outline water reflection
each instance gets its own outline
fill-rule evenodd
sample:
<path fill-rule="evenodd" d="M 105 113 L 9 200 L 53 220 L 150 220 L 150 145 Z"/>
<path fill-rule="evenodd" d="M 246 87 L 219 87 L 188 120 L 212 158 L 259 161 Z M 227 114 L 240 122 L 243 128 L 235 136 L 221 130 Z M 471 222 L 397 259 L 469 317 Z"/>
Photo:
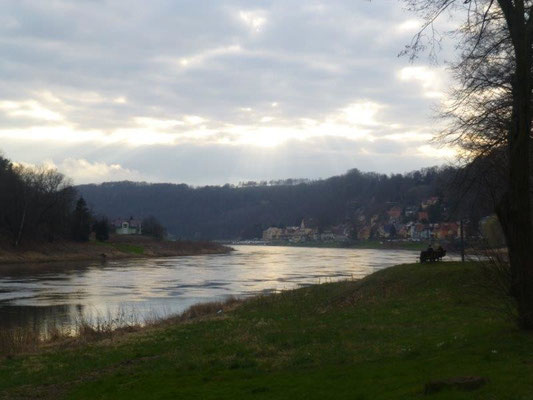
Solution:
<path fill-rule="evenodd" d="M 415 262 L 418 253 L 411 251 L 387 250 L 323 249 L 259 246 L 236 246 L 237 251 L 231 254 L 157 259 L 145 259 L 98 262 L 0 266 L 0 328 L 26 325 L 39 326 L 50 322 L 69 325 L 77 318 L 91 319 L 128 312 L 135 313 L 139 318 L 180 312 L 195 303 L 222 299 L 231 295 L 246 296 L 263 292 L 277 291 L 331 280 L 362 277 L 382 268 L 400 263 Z"/>

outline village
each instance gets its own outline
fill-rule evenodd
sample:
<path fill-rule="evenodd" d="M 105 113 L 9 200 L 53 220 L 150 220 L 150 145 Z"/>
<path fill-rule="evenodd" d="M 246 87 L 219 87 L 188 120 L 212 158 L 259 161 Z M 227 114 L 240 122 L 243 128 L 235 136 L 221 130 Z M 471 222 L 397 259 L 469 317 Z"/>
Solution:
<path fill-rule="evenodd" d="M 364 241 L 373 240 L 393 240 L 418 242 L 423 241 L 443 241 L 450 242 L 461 238 L 461 221 L 434 221 L 435 217 L 430 215 L 433 210 L 442 208 L 438 197 L 431 197 L 417 206 L 410 206 L 404 207 L 397 205 L 392 206 L 384 212 L 366 215 L 364 209 L 357 209 L 352 218 L 344 223 L 320 229 L 319 224 L 313 219 L 303 219 L 299 226 L 281 227 L 270 227 L 263 232 L 263 241 L 270 243 L 279 243 L 336 242 Z M 463 223 L 465 230 L 468 221 Z"/>

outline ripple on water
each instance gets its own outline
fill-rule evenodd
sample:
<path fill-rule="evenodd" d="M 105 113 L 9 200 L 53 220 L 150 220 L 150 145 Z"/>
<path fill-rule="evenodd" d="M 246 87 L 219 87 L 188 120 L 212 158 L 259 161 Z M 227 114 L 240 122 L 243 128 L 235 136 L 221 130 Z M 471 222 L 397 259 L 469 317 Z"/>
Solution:
<path fill-rule="evenodd" d="M 379 269 L 400 263 L 414 262 L 418 253 L 411 251 L 339 249 L 325 249 L 261 246 L 235 246 L 237 251 L 230 254 L 166 258 L 162 259 L 112 260 L 105 263 L 59 263 L 43 265 L 20 265 L 12 268 L 8 266 L 0 269 L 0 326 L 29 323 L 36 320 L 48 321 L 57 318 L 67 322 L 82 315 L 93 315 L 97 312 L 106 315 L 126 307 L 137 310 L 142 314 L 163 307 L 171 312 L 178 312 L 195 303 L 226 298 L 230 295 L 239 296 L 250 296 L 256 294 L 266 294 L 331 280 L 360 278 Z"/>

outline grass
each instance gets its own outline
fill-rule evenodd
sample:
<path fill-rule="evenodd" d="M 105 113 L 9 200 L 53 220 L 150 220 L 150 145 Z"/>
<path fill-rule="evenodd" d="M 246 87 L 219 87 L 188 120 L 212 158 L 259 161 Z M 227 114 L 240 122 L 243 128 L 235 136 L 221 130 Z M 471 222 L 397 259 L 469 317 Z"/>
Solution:
<path fill-rule="evenodd" d="M 105 243 L 105 244 L 115 248 L 116 249 L 122 252 L 132 254 L 140 255 L 144 254 L 144 247 L 139 245 L 135 245 L 126 243 Z"/>
<path fill-rule="evenodd" d="M 60 325 L 54 322 L 42 327 L 32 325 L 0 330 L 0 358 L 12 358 L 17 355 L 41 350 L 44 346 L 61 344 L 62 345 L 79 345 L 119 336 L 127 332 L 137 331 L 145 327 L 161 323 L 162 318 L 155 314 L 141 319 L 136 312 L 130 312 L 120 309 L 114 315 L 97 316 L 89 320 L 82 317 L 77 318 L 71 326 Z"/>
<path fill-rule="evenodd" d="M 157 240 L 147 236 L 129 235 L 112 235 L 108 242 L 100 242 L 93 240 L 86 242 L 60 241 L 42 243 L 38 242 L 33 243 L 25 242 L 20 247 L 16 248 L 0 241 L 0 264 L 34 263 L 64 261 L 101 260 L 102 254 L 106 254 L 106 259 L 116 259 L 146 257 L 166 257 L 185 256 L 205 254 L 225 254 L 231 251 L 231 248 L 214 243 L 207 242 L 173 241 Z"/>
<path fill-rule="evenodd" d="M 437 265 L 403 265 L 378 272 L 362 280 L 324 284 L 238 302 L 198 305 L 180 317 L 136 332 L 107 337 L 103 340 L 75 345 L 51 345 L 32 353 L 13 356 L 0 361 L 0 398 L 11 399 L 311 399 L 533 399 L 533 334 L 518 330 L 505 311 L 505 299 L 482 284 L 486 277 L 479 264 L 442 263 Z M 449 389 L 430 395 L 424 395 L 424 386 L 427 382 L 464 376 L 479 376 L 489 380 L 486 385 L 472 392 Z"/>

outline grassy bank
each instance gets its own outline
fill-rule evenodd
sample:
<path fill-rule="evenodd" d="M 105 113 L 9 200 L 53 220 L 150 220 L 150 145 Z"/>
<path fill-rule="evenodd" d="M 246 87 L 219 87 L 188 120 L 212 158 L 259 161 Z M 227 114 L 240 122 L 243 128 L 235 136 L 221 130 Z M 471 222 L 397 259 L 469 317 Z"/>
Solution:
<path fill-rule="evenodd" d="M 533 399 L 533 334 L 519 331 L 505 313 L 504 300 L 483 286 L 485 276 L 478 264 L 443 263 L 436 265 L 403 265 L 378 272 L 363 280 L 323 284 L 270 296 L 259 297 L 236 304 L 199 306 L 185 317 L 137 332 L 117 336 L 89 344 L 53 345 L 34 354 L 18 355 L 0 361 L 0 398 L 99 399 L 407 399 L 416 398 L 453 399 Z M 480 388 L 469 392 L 451 388 L 429 395 L 423 394 L 427 382 L 477 375 L 488 382 Z"/>
<path fill-rule="evenodd" d="M 208 242 L 174 241 L 159 241 L 149 237 L 141 236 L 112 236 L 109 241 L 101 242 L 92 240 L 85 243 L 79 243 L 67 241 L 61 241 L 49 243 L 34 243 L 24 244 L 18 249 L 6 244 L 0 247 L 0 264 L 49 262 L 62 261 L 101 260 L 103 256 L 107 259 L 117 259 L 139 257 L 162 257 L 207 254 L 217 254 L 230 252 L 230 248 L 219 244 Z"/>

